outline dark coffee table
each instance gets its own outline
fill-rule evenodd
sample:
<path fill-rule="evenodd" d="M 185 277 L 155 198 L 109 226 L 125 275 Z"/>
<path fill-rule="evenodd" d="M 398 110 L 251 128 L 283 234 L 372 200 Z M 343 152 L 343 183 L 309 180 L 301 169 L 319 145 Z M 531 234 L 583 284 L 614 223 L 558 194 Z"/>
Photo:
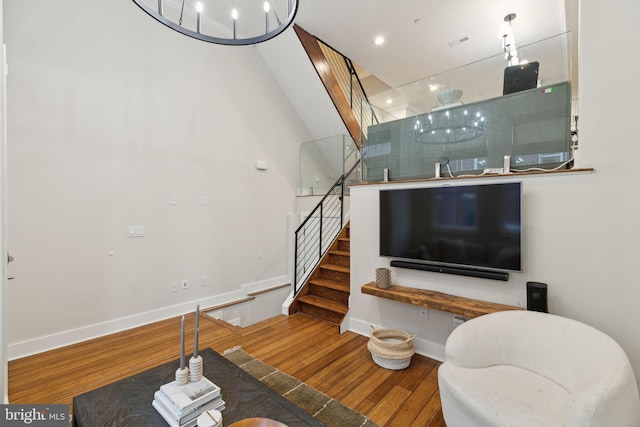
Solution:
<path fill-rule="evenodd" d="M 73 412 L 74 426 L 79 427 L 113 426 L 122 427 L 159 427 L 167 424 L 152 406 L 154 392 L 162 385 L 175 379 L 175 372 L 179 364 L 175 361 L 152 369 L 78 396 L 73 399 Z M 316 426 L 321 427 L 323 424 L 216 352 L 210 349 L 206 349 L 200 353 L 203 359 L 203 375 L 218 385 L 221 389 L 222 398 L 226 403 L 226 409 L 222 411 L 224 426 L 247 418 L 263 417 L 279 421 L 291 427 Z"/>

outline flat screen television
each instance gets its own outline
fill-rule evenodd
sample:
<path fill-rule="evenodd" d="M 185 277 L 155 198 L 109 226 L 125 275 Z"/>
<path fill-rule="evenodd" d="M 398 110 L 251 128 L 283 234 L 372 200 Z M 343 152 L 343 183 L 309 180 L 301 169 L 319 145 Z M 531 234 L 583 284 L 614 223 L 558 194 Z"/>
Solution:
<path fill-rule="evenodd" d="M 380 256 L 393 257 L 424 263 L 474 269 L 485 269 L 522 271 L 522 190 L 520 182 L 494 184 L 449 186 L 409 189 L 380 190 Z"/>

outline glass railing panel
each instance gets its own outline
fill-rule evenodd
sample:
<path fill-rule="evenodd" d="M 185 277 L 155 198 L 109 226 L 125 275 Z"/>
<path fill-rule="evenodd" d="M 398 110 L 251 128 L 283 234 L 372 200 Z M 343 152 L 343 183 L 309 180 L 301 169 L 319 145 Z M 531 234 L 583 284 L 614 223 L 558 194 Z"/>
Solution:
<path fill-rule="evenodd" d="M 344 193 L 349 195 L 349 186 L 361 182 L 361 174 L 360 163 L 361 155 L 360 150 L 355 140 L 349 136 L 343 134 L 343 150 L 344 156 L 343 171 L 343 175 L 345 175 L 344 188 Z"/>
<path fill-rule="evenodd" d="M 389 90 L 369 97 L 368 103 L 396 119 L 428 112 L 443 105 L 437 97 L 440 92 L 449 89 L 458 89 L 462 91 L 460 102 L 467 104 L 498 97 L 503 94 L 504 79 L 507 63 L 503 54 L 497 54 L 490 57 Z M 539 86 L 546 86 L 571 80 L 571 33 L 564 33 L 535 43 L 517 47 L 521 65 L 528 63 L 539 63 L 538 74 Z M 388 117 L 379 117 L 380 122 L 388 121 Z"/>
<path fill-rule="evenodd" d="M 552 167 L 569 160 L 571 148 L 570 131 L 571 103 L 571 92 L 569 82 L 521 92 L 471 104 L 461 105 L 392 121 L 369 127 L 367 144 L 363 148 L 362 154 L 364 161 L 363 180 L 368 181 L 383 181 L 384 169 L 388 169 L 391 180 L 435 177 L 435 163 L 441 163 L 441 176 L 456 175 L 463 173 L 481 173 L 487 169 L 503 168 L 505 154 L 511 156 L 511 169 L 548 165 Z"/>
<path fill-rule="evenodd" d="M 376 118 L 380 123 L 363 129 L 362 139 L 363 177 L 364 181 L 382 181 L 385 169 L 389 169 L 390 180 L 435 177 L 435 163 L 441 164 L 441 176 L 482 173 L 488 169 L 503 168 L 505 155 L 511 156 L 510 167 L 516 169 L 535 167 L 552 167 L 568 161 L 571 155 L 571 123 L 572 99 L 570 79 L 569 34 L 564 34 L 537 43 L 519 48 L 519 57 L 535 59 L 537 63 L 521 64 L 515 74 L 521 74 L 535 67 L 538 73 L 510 81 L 507 74 L 515 71 L 513 67 L 506 71 L 504 55 L 498 55 L 371 97 L 369 103 L 363 103 L 363 114 Z M 461 89 L 462 97 L 443 100 L 441 92 L 448 89 Z M 516 92 L 509 93 L 510 85 L 516 83 Z M 526 89 L 517 86 L 528 78 Z"/>
<path fill-rule="evenodd" d="M 298 190 L 298 195 L 325 195 L 341 175 L 348 172 L 359 161 L 360 153 L 354 140 L 345 134 L 302 143 L 300 147 L 300 174 Z"/>

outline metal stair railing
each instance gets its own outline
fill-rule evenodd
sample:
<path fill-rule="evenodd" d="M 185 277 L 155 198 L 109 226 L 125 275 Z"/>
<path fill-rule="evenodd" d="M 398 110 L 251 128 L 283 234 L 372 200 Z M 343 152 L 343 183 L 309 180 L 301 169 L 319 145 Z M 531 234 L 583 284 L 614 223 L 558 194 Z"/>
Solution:
<path fill-rule="evenodd" d="M 365 113 L 362 109 L 363 102 L 369 103 L 366 93 L 352 61 L 337 50 L 332 47 L 321 40 L 316 38 L 317 41 L 339 85 L 349 102 L 351 109 L 361 128 L 366 135 L 366 130 L 370 125 L 377 124 L 378 120 L 373 111 L 368 111 Z"/>
<path fill-rule="evenodd" d="M 344 206 L 345 184 L 360 162 L 359 158 L 349 171 L 338 178 L 334 184 L 296 230 L 295 235 L 294 286 L 294 296 L 298 293 L 311 273 L 313 272 L 344 226 Z"/>

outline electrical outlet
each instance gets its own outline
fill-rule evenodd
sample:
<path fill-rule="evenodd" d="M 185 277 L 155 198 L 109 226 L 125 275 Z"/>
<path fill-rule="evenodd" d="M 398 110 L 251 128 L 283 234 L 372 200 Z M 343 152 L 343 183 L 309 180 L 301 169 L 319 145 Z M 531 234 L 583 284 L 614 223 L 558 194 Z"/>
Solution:
<path fill-rule="evenodd" d="M 201 276 L 200 282 L 201 286 L 207 286 L 207 277 L 205 276 Z"/>
<path fill-rule="evenodd" d="M 469 318 L 459 315 L 453 315 L 453 326 L 456 327 L 462 324 L 468 320 L 469 320 Z"/>
<path fill-rule="evenodd" d="M 172 293 L 178 291 L 178 285 L 177 281 L 173 281 L 171 282 L 170 283 L 170 289 Z"/>
<path fill-rule="evenodd" d="M 127 236 L 130 238 L 137 237 L 144 237 L 144 226 L 128 226 L 128 232 Z"/>
<path fill-rule="evenodd" d="M 183 279 L 181 282 L 181 289 L 183 290 L 187 290 L 188 288 L 188 281 L 187 279 Z"/>

